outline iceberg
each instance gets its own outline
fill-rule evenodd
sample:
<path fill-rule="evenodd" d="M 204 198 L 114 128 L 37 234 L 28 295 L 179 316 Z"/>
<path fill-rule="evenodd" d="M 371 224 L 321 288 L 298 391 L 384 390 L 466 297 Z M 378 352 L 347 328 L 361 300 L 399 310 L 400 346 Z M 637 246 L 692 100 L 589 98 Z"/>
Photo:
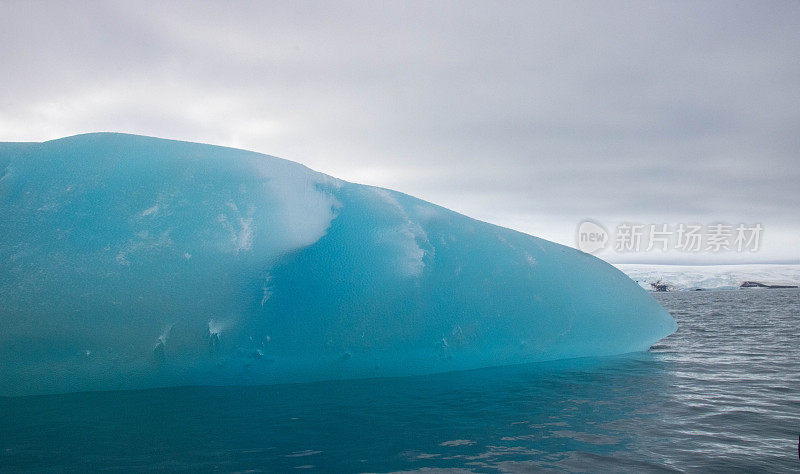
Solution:
<path fill-rule="evenodd" d="M 677 329 L 675 321 L 652 297 L 618 269 L 588 254 L 519 232 L 482 222 L 399 192 L 342 181 L 279 158 L 230 148 L 116 133 L 93 133 L 39 143 L 1 143 L 0 157 L 0 396 L 189 385 L 268 384 L 422 374 L 577 357 L 612 355 L 645 350 Z"/>

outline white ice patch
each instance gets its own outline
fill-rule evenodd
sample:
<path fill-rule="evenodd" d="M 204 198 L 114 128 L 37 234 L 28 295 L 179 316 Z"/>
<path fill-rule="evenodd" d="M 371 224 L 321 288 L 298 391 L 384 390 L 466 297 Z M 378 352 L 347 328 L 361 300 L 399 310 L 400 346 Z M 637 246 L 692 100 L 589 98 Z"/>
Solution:
<path fill-rule="evenodd" d="M 409 228 L 410 226 L 397 228 L 398 235 L 401 235 L 400 245 L 402 252 L 400 253 L 401 263 L 400 269 L 408 276 L 419 276 L 422 272 L 425 266 L 423 259 L 425 252 L 417 243 L 417 235 Z"/>
<path fill-rule="evenodd" d="M 144 217 L 157 214 L 157 211 L 158 213 L 160 207 L 158 203 L 156 203 L 156 204 L 149 208 L 142 211 L 140 214 L 141 217 Z"/>
<path fill-rule="evenodd" d="M 379 233 L 377 238 L 382 241 L 394 243 L 400 248 L 398 267 L 399 271 L 406 276 L 419 276 L 425 268 L 424 258 L 426 251 L 419 246 L 418 241 L 428 243 L 427 235 L 419 224 L 411 220 L 399 201 L 386 190 L 378 188 L 372 188 L 375 193 L 385 202 L 391 206 L 403 219 L 404 223 L 394 228 L 388 233 Z"/>
<path fill-rule="evenodd" d="M 336 180 L 310 170 L 298 164 L 270 157 L 252 159 L 253 172 L 263 178 L 263 187 L 256 188 L 238 187 L 241 194 L 257 192 L 263 193 L 263 199 L 255 200 L 250 196 L 245 200 L 227 199 L 220 210 L 215 221 L 224 229 L 229 241 L 222 244 L 226 251 L 240 253 L 257 250 L 260 255 L 275 257 L 286 252 L 311 245 L 324 235 L 341 205 L 327 189 L 337 189 L 341 184 Z M 245 211 L 242 200 L 252 203 Z"/>
<path fill-rule="evenodd" d="M 232 321 L 228 320 L 223 320 L 221 321 L 213 319 L 208 320 L 208 328 L 209 336 L 213 336 L 220 337 L 221 333 L 232 325 Z"/>
<path fill-rule="evenodd" d="M 437 208 L 432 205 L 428 204 L 423 205 L 421 204 L 415 206 L 413 212 L 416 218 L 424 222 L 430 221 L 432 219 L 438 216 L 440 212 Z"/>
<path fill-rule="evenodd" d="M 247 251 L 252 248 L 254 235 L 253 232 L 253 218 L 238 218 L 240 229 L 236 236 L 235 247 L 236 252 Z"/>
<path fill-rule="evenodd" d="M 232 251 L 236 253 L 252 250 L 255 234 L 254 218 L 250 217 L 245 218 L 239 217 L 235 218 L 233 225 L 225 214 L 218 214 L 217 221 L 228 233 Z"/>
<path fill-rule="evenodd" d="M 272 289 L 270 283 L 272 279 L 272 275 L 267 275 L 263 284 L 262 289 L 262 293 L 261 308 L 268 301 L 272 294 Z"/>
<path fill-rule="evenodd" d="M 13 169 L 12 166 L 7 166 L 2 174 L 0 174 L 0 182 L 1 182 L 12 177 L 12 173 Z"/>
<path fill-rule="evenodd" d="M 54 202 L 50 202 L 50 203 L 45 204 L 38 208 L 37 211 L 48 212 L 54 212 L 59 210 L 61 206 L 59 203 Z"/>
<path fill-rule="evenodd" d="M 165 327 L 158 338 L 158 342 L 165 344 L 174 325 L 175 324 L 171 324 L 166 326 Z"/>
<path fill-rule="evenodd" d="M 280 175 L 280 179 L 271 179 L 268 185 L 271 192 L 278 200 L 278 207 L 276 214 L 278 222 L 276 226 L 282 229 L 281 235 L 275 237 L 275 243 L 281 252 L 309 246 L 324 236 L 341 205 L 331 193 L 323 190 L 325 188 L 336 188 L 340 185 L 336 180 L 300 167 L 292 167 Z M 269 176 L 272 170 L 261 170 Z"/>
<path fill-rule="evenodd" d="M 119 251 L 115 258 L 118 264 L 127 266 L 131 264 L 131 258 L 143 252 L 151 251 L 155 249 L 172 246 L 173 242 L 170 236 L 173 228 L 169 228 L 156 235 L 152 235 L 148 230 L 142 230 L 135 233 L 133 238 L 129 239 Z"/>
<path fill-rule="evenodd" d="M 125 266 L 129 266 L 130 264 L 125 253 L 121 251 L 116 255 L 115 260 L 118 264 Z"/>

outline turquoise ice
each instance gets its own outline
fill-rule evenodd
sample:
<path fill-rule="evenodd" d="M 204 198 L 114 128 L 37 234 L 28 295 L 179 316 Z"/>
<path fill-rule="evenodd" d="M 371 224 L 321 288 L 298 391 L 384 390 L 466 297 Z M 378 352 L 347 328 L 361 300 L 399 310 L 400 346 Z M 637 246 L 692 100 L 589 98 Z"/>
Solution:
<path fill-rule="evenodd" d="M 102 133 L 82 135 L 40 143 L 1 143 L 0 153 L 0 395 L 12 395 L 202 384 L 265 384 L 348 378 L 410 375 L 586 356 L 605 356 L 644 350 L 676 330 L 676 322 L 653 298 L 617 269 L 588 254 L 522 233 L 479 221 L 399 192 L 342 181 L 279 158 L 236 149 L 123 134 Z"/>

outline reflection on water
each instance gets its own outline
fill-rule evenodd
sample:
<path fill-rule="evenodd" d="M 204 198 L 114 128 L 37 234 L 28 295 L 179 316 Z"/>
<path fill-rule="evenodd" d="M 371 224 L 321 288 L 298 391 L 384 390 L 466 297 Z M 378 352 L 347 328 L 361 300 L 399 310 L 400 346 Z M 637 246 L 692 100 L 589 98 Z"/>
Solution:
<path fill-rule="evenodd" d="M 206 387 L 0 399 L 0 467 L 11 470 L 81 468 L 156 468 L 282 471 L 297 468 L 342 472 L 411 470 L 444 468 L 480 471 L 525 471 L 548 468 L 582 471 L 715 470 L 731 469 L 787 471 L 799 470 L 797 442 L 800 425 L 800 331 L 800 293 L 796 290 L 666 293 L 657 296 L 679 322 L 681 329 L 646 353 L 617 358 L 576 360 L 418 377 L 259 387 Z"/>

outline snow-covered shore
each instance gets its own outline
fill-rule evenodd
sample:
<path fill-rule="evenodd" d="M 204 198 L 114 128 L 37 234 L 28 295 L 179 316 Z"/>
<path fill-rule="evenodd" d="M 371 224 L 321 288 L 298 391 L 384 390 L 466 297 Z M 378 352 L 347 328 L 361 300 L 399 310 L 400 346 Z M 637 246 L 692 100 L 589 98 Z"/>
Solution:
<path fill-rule="evenodd" d="M 751 264 L 729 265 L 699 265 L 695 266 L 683 265 L 620 264 L 613 264 L 645 289 L 652 290 L 651 283 L 660 282 L 667 285 L 669 290 L 685 290 L 698 288 L 707 289 L 731 289 L 738 288 L 744 281 L 754 281 L 766 284 L 795 285 L 800 285 L 800 265 L 782 264 Z"/>

